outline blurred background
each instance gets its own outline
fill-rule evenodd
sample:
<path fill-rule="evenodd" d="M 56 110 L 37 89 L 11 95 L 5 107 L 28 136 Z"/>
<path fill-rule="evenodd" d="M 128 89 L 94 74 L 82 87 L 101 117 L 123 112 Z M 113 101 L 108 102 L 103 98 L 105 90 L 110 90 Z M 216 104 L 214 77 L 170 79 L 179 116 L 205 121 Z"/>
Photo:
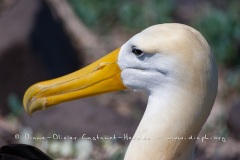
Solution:
<path fill-rule="evenodd" d="M 115 134 L 120 136 L 124 134 L 132 136 L 144 112 L 147 101 L 146 95 L 141 92 L 124 91 L 112 93 L 61 104 L 48 110 L 36 113 L 30 118 L 23 109 L 22 101 L 25 90 L 31 85 L 40 81 L 57 77 L 74 71 L 92 62 L 118 47 L 135 34 L 149 26 L 160 23 L 174 22 L 187 24 L 199 30 L 208 41 L 217 59 L 219 72 L 219 84 L 217 98 L 211 114 L 199 136 L 222 137 L 218 140 L 197 141 L 196 154 L 196 160 L 240 160 L 240 0 L 209 1 L 203 0 L 170 0 L 166 1 L 160 0 L 135 0 L 129 1 L 105 0 L 101 1 L 93 0 L 0 0 L 0 146 L 12 143 L 24 143 L 36 146 L 55 159 L 122 160 L 129 141 L 122 140 L 84 140 L 80 138 L 84 134 L 91 137 L 99 135 L 109 137 Z M 66 140 L 56 139 L 40 140 L 31 139 L 27 137 L 43 137 L 52 136 L 54 133 L 63 137 L 80 137 L 76 140 Z"/>

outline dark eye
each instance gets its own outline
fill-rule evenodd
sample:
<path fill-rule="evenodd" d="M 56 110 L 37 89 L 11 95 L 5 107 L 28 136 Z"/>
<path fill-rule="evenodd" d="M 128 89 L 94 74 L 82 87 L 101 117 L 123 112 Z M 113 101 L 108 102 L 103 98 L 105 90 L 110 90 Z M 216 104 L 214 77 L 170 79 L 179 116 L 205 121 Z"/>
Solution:
<path fill-rule="evenodd" d="M 144 52 L 141 50 L 137 48 L 133 47 L 132 49 L 132 53 L 133 53 L 138 57 L 142 57 L 140 56 L 144 55 Z"/>

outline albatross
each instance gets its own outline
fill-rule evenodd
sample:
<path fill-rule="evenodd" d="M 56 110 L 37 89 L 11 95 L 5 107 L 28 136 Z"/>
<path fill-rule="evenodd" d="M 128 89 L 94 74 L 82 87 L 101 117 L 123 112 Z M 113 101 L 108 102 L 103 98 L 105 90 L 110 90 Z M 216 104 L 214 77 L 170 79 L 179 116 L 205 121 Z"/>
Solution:
<path fill-rule="evenodd" d="M 33 85 L 26 91 L 23 102 L 26 112 L 30 115 L 35 111 L 47 109 L 51 106 L 64 102 L 108 92 L 127 89 L 140 90 L 146 91 L 148 95 L 148 103 L 145 112 L 129 145 L 123 160 L 189 160 L 194 159 L 194 150 L 197 137 L 201 129 L 208 117 L 210 113 L 216 97 L 218 84 L 217 67 L 213 54 L 206 40 L 198 31 L 191 27 L 183 24 L 168 23 L 155 25 L 148 28 L 135 35 L 120 47 L 95 62 L 84 68 L 65 76 L 51 80 L 40 82 Z"/>

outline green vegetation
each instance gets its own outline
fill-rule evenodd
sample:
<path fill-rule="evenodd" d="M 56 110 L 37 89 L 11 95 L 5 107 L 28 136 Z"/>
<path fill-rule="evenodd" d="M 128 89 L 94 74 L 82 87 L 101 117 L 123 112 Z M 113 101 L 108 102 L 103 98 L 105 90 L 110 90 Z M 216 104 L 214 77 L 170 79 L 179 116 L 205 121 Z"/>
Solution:
<path fill-rule="evenodd" d="M 23 110 L 23 108 L 22 103 L 20 99 L 16 93 L 11 93 L 8 97 L 8 101 L 7 99 L 9 109 L 14 116 L 20 116 L 22 114 Z"/>
<path fill-rule="evenodd" d="M 131 1 L 124 0 L 120 1 L 116 0 L 101 0 L 103 1 L 93 0 L 90 1 L 86 0 L 69 0 L 70 3 L 76 12 L 76 13 L 81 19 L 85 24 L 92 28 L 96 28 L 104 31 L 109 28 L 117 25 L 135 29 L 141 29 L 156 23 L 171 22 L 174 6 L 172 0 L 166 1 L 157 0 L 139 1 L 135 0 Z"/>
<path fill-rule="evenodd" d="M 225 66 L 226 67 L 233 67 L 238 66 L 239 68 L 240 62 L 240 23 L 239 19 L 240 13 L 240 2 L 236 1 L 233 3 L 229 4 L 225 10 L 216 8 L 212 6 L 208 7 L 203 14 L 199 15 L 199 17 L 193 20 L 193 24 L 201 31 L 209 42 L 213 50 L 216 55 L 218 62 Z"/>

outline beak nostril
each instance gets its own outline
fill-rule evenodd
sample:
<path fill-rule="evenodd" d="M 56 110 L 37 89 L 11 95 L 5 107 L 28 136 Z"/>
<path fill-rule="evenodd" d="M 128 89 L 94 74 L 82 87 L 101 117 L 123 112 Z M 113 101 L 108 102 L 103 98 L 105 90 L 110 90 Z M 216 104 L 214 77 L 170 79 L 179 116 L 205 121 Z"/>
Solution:
<path fill-rule="evenodd" d="M 101 63 L 96 67 L 94 71 L 100 70 L 104 68 L 105 67 L 111 63 L 107 62 L 104 62 L 102 63 Z"/>

